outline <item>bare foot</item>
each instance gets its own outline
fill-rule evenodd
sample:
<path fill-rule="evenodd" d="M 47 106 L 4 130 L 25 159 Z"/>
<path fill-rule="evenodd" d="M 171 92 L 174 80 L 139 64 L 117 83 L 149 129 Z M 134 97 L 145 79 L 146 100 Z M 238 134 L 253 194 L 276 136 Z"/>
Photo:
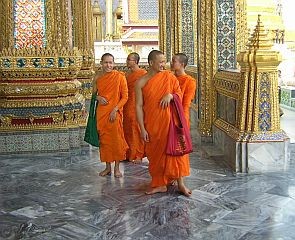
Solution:
<path fill-rule="evenodd" d="M 106 169 L 104 170 L 98 174 L 100 175 L 98 176 L 104 176 L 111 175 L 111 170 L 110 169 Z"/>
<path fill-rule="evenodd" d="M 191 190 L 186 187 L 187 186 L 181 185 L 183 186 L 178 186 L 178 190 L 181 191 L 179 192 L 188 197 L 190 197 L 192 193 L 192 191 Z"/>
<path fill-rule="evenodd" d="M 121 178 L 123 176 L 121 172 L 119 171 L 121 170 L 114 170 L 114 176 L 117 178 Z"/>
<path fill-rule="evenodd" d="M 162 193 L 167 192 L 167 187 L 165 186 L 159 186 L 161 187 L 150 188 L 152 189 L 146 192 L 145 193 L 145 194 L 150 195 L 157 193 Z"/>

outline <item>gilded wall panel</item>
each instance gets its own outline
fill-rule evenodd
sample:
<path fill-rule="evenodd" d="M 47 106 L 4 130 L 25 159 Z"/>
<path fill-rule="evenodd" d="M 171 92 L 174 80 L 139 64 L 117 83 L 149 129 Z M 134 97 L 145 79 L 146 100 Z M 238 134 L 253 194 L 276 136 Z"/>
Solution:
<path fill-rule="evenodd" d="M 200 101 L 200 129 L 202 136 L 212 137 L 212 126 L 215 115 L 216 96 L 214 96 L 214 90 L 213 77 L 217 70 L 217 45 L 215 40 L 217 36 L 216 29 L 216 1 L 200 1 L 198 13 L 200 17 L 200 36 L 199 43 L 200 53 L 199 66 L 200 72 L 199 76 L 200 86 L 200 92 L 201 96 Z"/>
<path fill-rule="evenodd" d="M 13 36 L 14 32 L 14 26 L 13 7 L 13 0 L 0 0 L 0 15 L 1 13 L 0 22 L 0 35 L 1 33 L 0 42 L 0 51 L 6 48 L 12 48 L 14 45 L 14 40 Z"/>

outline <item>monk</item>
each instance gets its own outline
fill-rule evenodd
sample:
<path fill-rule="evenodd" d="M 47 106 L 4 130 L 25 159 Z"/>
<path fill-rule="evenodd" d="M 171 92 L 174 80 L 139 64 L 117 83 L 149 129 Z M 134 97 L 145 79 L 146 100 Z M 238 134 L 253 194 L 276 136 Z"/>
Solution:
<path fill-rule="evenodd" d="M 97 127 L 99 135 L 100 145 L 100 157 L 101 161 L 106 163 L 106 169 L 99 173 L 100 176 L 104 176 L 111 175 L 111 163 L 115 161 L 114 172 L 114 176 L 118 178 L 123 176 L 119 167 L 120 161 L 127 159 L 126 158 L 126 153 L 128 146 L 124 137 L 123 126 L 123 107 L 128 98 L 128 91 L 126 79 L 123 73 L 113 70 L 114 64 L 114 59 L 113 55 L 109 53 L 104 53 L 101 58 L 101 65 L 102 69 L 95 77 L 93 85 L 93 92 L 96 92 L 98 105 L 96 112 Z"/>
<path fill-rule="evenodd" d="M 160 51 L 156 50 L 152 50 L 148 56 L 149 69 L 146 75 L 139 79 L 135 86 L 136 96 L 136 110 L 138 122 L 141 130 L 141 135 L 146 145 L 145 149 L 146 155 L 149 160 L 149 172 L 152 177 L 150 187 L 146 193 L 147 194 L 153 194 L 167 191 L 167 185 L 171 183 L 171 180 L 177 180 L 179 191 L 186 196 L 191 196 L 191 190 L 186 187 L 184 183 L 183 177 L 188 176 L 190 171 L 189 164 L 183 156 L 171 156 L 166 154 L 166 147 L 168 136 L 170 117 L 170 110 L 169 106 L 170 102 L 173 98 L 172 94 L 176 94 L 181 98 L 182 96 L 180 87 L 177 78 L 169 71 L 164 70 L 165 62 L 164 54 Z"/>
<path fill-rule="evenodd" d="M 182 93 L 182 103 L 185 115 L 186 121 L 187 119 L 188 126 L 190 126 L 190 105 L 192 101 L 194 98 L 196 91 L 196 80 L 192 77 L 189 75 L 185 73 L 185 67 L 187 66 L 188 62 L 188 57 L 183 53 L 177 53 L 172 57 L 171 68 L 178 80 Z"/>
<path fill-rule="evenodd" d="M 125 138 L 129 147 L 126 158 L 130 161 L 136 164 L 141 163 L 144 156 L 144 142 L 141 137 L 140 133 L 140 129 L 136 118 L 135 105 L 135 84 L 138 79 L 145 74 L 146 74 L 146 70 L 140 68 L 138 64 L 140 59 L 139 53 L 133 52 L 127 56 L 126 64 L 129 70 L 126 74 L 127 83 L 128 89 L 128 100 L 124 106 L 123 111 L 123 115 L 124 117 L 123 122 L 123 126 Z"/>

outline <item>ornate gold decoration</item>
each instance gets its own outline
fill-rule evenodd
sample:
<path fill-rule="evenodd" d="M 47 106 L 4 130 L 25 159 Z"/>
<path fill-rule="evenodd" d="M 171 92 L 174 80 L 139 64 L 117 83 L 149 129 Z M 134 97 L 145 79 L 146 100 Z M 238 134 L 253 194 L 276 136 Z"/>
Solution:
<path fill-rule="evenodd" d="M 239 96 L 240 88 L 240 81 L 241 75 L 239 72 L 219 71 L 221 72 L 217 72 L 214 78 L 214 83 L 216 90 L 217 93 L 220 93 L 228 97 L 234 98 L 234 99 L 238 100 Z"/>
<path fill-rule="evenodd" d="M 69 16 L 70 9 L 69 8 L 69 1 L 57 0 L 45 0 L 46 12 L 46 31 L 47 47 L 50 48 L 54 47 L 60 49 L 64 47 L 72 47 L 72 29 L 70 28 L 72 19 Z"/>
<path fill-rule="evenodd" d="M 4 49 L 0 54 L 0 105 L 1 109 L 5 109 L 6 114 L 1 114 L 0 125 L 0 130 L 15 129 L 41 129 L 52 127 L 60 117 L 56 118 L 57 113 L 53 114 L 54 109 L 65 109 L 61 112 L 64 116 L 63 124 L 59 123 L 58 127 L 68 127 L 72 125 L 85 124 L 86 119 L 85 115 L 79 113 L 80 111 L 84 112 L 84 97 L 79 92 L 81 88 L 81 84 L 77 79 L 77 77 L 82 65 L 82 57 L 80 52 L 76 48 L 72 49 L 63 48 L 59 49 L 52 48 L 52 49 L 45 48 L 39 49 L 32 48 L 30 49 Z M 44 113 L 48 112 L 48 114 L 42 114 L 37 116 L 31 113 L 29 113 L 36 108 L 42 108 Z M 85 67 L 87 67 L 87 61 L 85 61 Z"/>
<path fill-rule="evenodd" d="M 62 79 L 67 78 L 71 79 L 76 77 L 81 68 L 82 60 L 80 53 L 76 48 L 72 49 L 62 48 L 63 49 L 50 48 L 52 49 L 44 48 L 39 49 L 35 48 L 21 49 L 16 49 L 4 49 L 0 54 L 0 74 L 3 80 L 11 80 L 24 79 L 41 80 L 45 78 L 54 79 Z"/>
<path fill-rule="evenodd" d="M 257 140 L 268 140 L 267 137 L 272 136 L 276 136 L 278 132 L 281 132 L 280 128 L 278 94 L 277 67 L 281 60 L 281 56 L 277 51 L 273 51 L 271 48 L 273 44 L 270 38 L 269 39 L 260 19 L 259 15 L 256 27 L 252 35 L 249 40 L 248 46 L 248 50 L 241 52 L 238 56 L 238 61 L 241 67 L 241 84 L 239 116 L 239 127 L 240 131 L 244 131 L 253 136 L 248 139 Z M 254 135 L 262 135 L 266 138 L 256 137 Z"/>
<path fill-rule="evenodd" d="M 247 19 L 246 4 L 246 0 L 237 0 L 235 1 L 236 21 L 236 54 L 240 53 L 240 52 L 246 48 L 246 44 L 248 40 L 248 34 L 245 34 L 248 32 L 247 25 Z"/>

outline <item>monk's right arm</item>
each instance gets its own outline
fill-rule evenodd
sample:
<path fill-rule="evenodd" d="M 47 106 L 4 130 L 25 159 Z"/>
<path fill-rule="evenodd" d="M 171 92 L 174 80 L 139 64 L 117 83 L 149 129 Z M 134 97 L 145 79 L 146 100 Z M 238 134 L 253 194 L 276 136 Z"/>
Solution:
<path fill-rule="evenodd" d="M 141 84 L 142 86 L 142 81 L 139 80 L 136 85 L 135 88 L 136 106 L 136 112 L 137 120 L 141 130 L 141 134 L 144 141 L 148 142 L 149 141 L 148 134 L 145 128 L 144 123 L 143 103 L 142 89 Z"/>

